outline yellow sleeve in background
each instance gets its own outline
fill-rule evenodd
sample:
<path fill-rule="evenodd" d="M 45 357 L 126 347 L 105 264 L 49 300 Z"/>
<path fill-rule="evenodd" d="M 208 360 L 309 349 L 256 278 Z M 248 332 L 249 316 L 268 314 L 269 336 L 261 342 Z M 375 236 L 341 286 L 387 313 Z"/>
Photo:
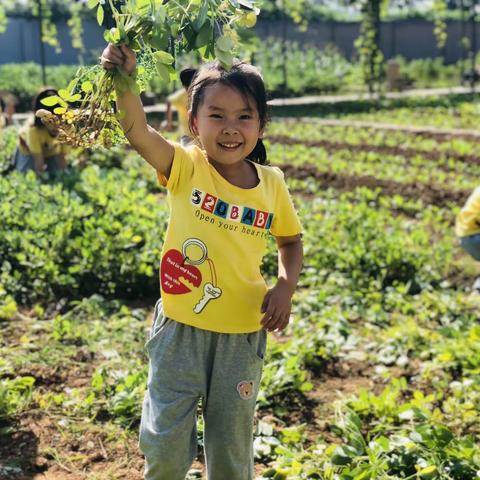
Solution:
<path fill-rule="evenodd" d="M 188 123 L 188 95 L 186 89 L 181 89 L 183 90 L 179 90 L 168 97 L 168 100 L 177 112 L 178 113 L 179 129 L 181 135 L 190 135 Z"/>
<path fill-rule="evenodd" d="M 477 187 L 468 199 L 465 205 L 457 216 L 455 228 L 456 235 L 459 237 L 463 237 L 478 234 L 480 233 L 480 187 Z"/>
<path fill-rule="evenodd" d="M 43 153 L 42 148 L 42 137 L 41 133 L 39 129 L 30 125 L 25 128 L 24 133 L 24 139 L 28 148 L 30 154 L 34 155 L 38 155 Z"/>

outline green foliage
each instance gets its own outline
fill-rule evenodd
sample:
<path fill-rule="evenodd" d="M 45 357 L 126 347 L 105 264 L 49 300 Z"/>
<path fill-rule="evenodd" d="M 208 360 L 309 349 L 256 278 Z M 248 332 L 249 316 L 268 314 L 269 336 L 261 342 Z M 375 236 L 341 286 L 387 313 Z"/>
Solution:
<path fill-rule="evenodd" d="M 269 39 L 262 43 L 262 47 L 255 51 L 255 63 L 262 71 L 268 89 L 274 97 L 280 94 L 290 96 L 317 93 L 329 93 L 338 91 L 345 86 L 346 75 L 354 68 L 333 46 L 328 46 L 322 50 L 312 47 L 301 46 L 295 42 L 286 42 L 287 74 L 287 90 L 283 84 L 283 66 L 282 47 L 280 43 L 274 39 Z"/>
<path fill-rule="evenodd" d="M 85 407 L 89 408 L 97 418 L 107 418 L 111 416 L 119 423 L 127 427 L 138 421 L 140 416 L 142 401 L 144 394 L 147 375 L 144 363 L 129 362 L 128 368 L 129 374 L 125 375 L 125 364 L 118 365 L 117 369 L 103 367 L 96 371 L 92 377 L 90 392 L 85 401 Z"/>
<path fill-rule="evenodd" d="M 176 78 L 175 58 L 179 53 L 197 51 L 203 59 L 217 59 L 226 69 L 231 67 L 236 44 L 240 41 L 236 29 L 254 26 L 259 11 L 254 2 L 246 13 L 237 2 L 225 2 L 221 0 L 211 0 L 207 2 L 196 2 L 186 1 L 165 3 L 152 1 L 132 0 L 124 4 L 109 0 L 108 5 L 116 26 L 104 32 L 105 41 L 116 46 L 124 44 L 130 47 L 142 60 L 135 72 L 125 72 L 118 68 L 107 70 L 99 66 L 79 70 L 74 80 L 57 96 L 44 100 L 51 106 L 57 105 L 53 112 L 61 117 L 45 112 L 58 130 L 58 139 L 75 147 L 87 148 L 113 145 L 121 142 L 122 130 L 119 121 L 123 113 L 114 111 L 111 104 L 117 95 L 129 91 L 137 95 L 144 89 L 152 75 L 152 66 L 165 84 Z M 97 11 L 97 23 L 102 26 L 105 14 L 104 2 L 99 0 L 89 0 L 88 7 Z M 221 34 L 215 35 L 219 29 Z"/>
<path fill-rule="evenodd" d="M 434 33 L 437 40 L 437 44 L 439 48 L 443 48 L 445 46 L 447 39 L 447 27 L 445 19 L 445 15 L 448 10 L 448 6 L 446 0 L 435 0 L 433 4 L 433 8 L 435 17 L 435 24 Z"/>
<path fill-rule="evenodd" d="M 439 57 L 430 59 L 417 59 L 407 62 L 399 56 L 394 59 L 400 66 L 400 71 L 405 83 L 412 86 L 430 88 L 441 87 L 460 84 L 460 64 L 445 65 L 443 59 Z"/>
<path fill-rule="evenodd" d="M 259 400 L 260 411 L 255 443 L 256 456 L 268 466 L 262 478 L 288 479 L 363 480 L 429 479 L 474 480 L 480 471 L 478 414 L 480 407 L 480 332 L 478 324 L 479 296 L 464 291 L 472 278 L 451 262 L 462 256 L 454 238 L 452 221 L 459 206 L 431 204 L 422 196 L 425 186 L 439 181 L 445 192 L 474 184 L 480 166 L 465 162 L 458 155 L 475 155 L 479 144 L 475 138 L 439 137 L 358 127 L 328 126 L 315 122 L 293 120 L 270 125 L 268 153 L 274 164 L 286 164 L 286 179 L 295 186 L 294 198 L 304 225 L 305 264 L 294 304 L 294 315 L 286 331 L 270 335 Z M 147 360 L 144 345 L 151 320 L 151 302 L 137 302 L 142 294 L 158 295 L 157 265 L 167 209 L 148 165 L 122 146 L 114 149 L 83 153 L 84 170 L 66 172 L 55 181 L 14 174 L 0 178 L 0 253 L 0 415 L 28 417 L 25 408 L 32 405 L 58 421 L 65 434 L 120 432 L 101 437 L 107 450 L 110 436 L 118 440 L 137 431 L 147 374 Z M 401 111 L 386 104 L 368 117 L 401 122 L 453 122 L 459 116 L 463 125 L 474 125 L 480 115 L 477 102 L 457 99 L 417 99 L 415 113 L 404 104 Z M 411 199 L 406 190 L 394 193 L 353 185 L 348 193 L 320 186 L 315 171 L 392 180 L 415 190 Z M 272 244 L 263 267 L 268 280 L 276 274 L 275 251 Z M 39 379 L 53 371 L 52 383 L 24 381 L 25 371 Z M 142 308 L 126 307 L 124 300 L 131 295 Z M 42 305 L 29 310 L 15 299 L 30 303 L 38 300 Z M 323 142 L 334 145 L 305 146 L 306 141 Z M 380 146 L 393 148 L 394 153 L 376 152 Z M 69 460 L 74 468 L 82 461 L 73 456 Z M 333 400 L 341 396 L 334 415 Z M 453 171 L 442 177 L 445 166 Z M 367 152 L 353 150 L 367 145 Z"/>
<path fill-rule="evenodd" d="M 17 140 L 17 131 L 15 127 L 7 127 L 0 130 L 0 174 L 9 170 L 12 164 L 12 159 L 14 152 L 16 148 Z"/>
<path fill-rule="evenodd" d="M 355 45 L 358 51 L 360 63 L 362 67 L 362 73 L 365 84 L 367 85 L 370 93 L 378 91 L 384 75 L 383 64 L 383 56 L 379 45 L 380 27 L 381 7 L 385 0 L 359 0 L 362 15 L 362 19 L 359 38 L 355 41 Z"/>
<path fill-rule="evenodd" d="M 22 112 L 31 110 L 32 106 L 32 100 L 42 85 L 41 73 L 41 69 L 40 65 L 30 62 L 31 63 L 9 64 L 0 65 L 0 89 L 12 93 L 18 98 L 19 102 L 16 106 L 17 111 Z M 69 83 L 77 70 L 77 66 L 63 65 L 57 66 L 49 66 L 47 69 L 47 83 L 54 88 L 58 89 Z"/>
<path fill-rule="evenodd" d="M 0 7 L 0 33 L 4 32 L 6 30 L 7 24 L 7 18 L 5 8 L 3 4 L 1 4 Z"/>
<path fill-rule="evenodd" d="M 7 293 L 3 286 L 0 283 L 0 320 L 8 320 L 14 316 L 17 312 L 17 305 L 14 299 L 9 295 Z"/>
<path fill-rule="evenodd" d="M 21 413 L 28 405 L 31 399 L 32 391 L 35 380 L 33 377 L 27 376 L 23 377 L 19 376 L 12 379 L 0 379 L 0 419 L 7 417 L 13 414 Z"/>
<path fill-rule="evenodd" d="M 157 291 L 156 266 L 161 244 L 160 239 L 166 217 L 166 210 L 139 185 L 137 175 L 132 171 L 130 176 L 125 177 L 121 170 L 103 171 L 96 167 L 89 167 L 84 170 L 68 191 L 61 184 L 51 185 L 43 184 L 31 174 L 25 176 L 14 174 L 7 178 L 0 178 L 0 192 L 4 200 L 0 215 L 3 228 L 0 234 L 0 243 L 3 254 L 0 277 L 6 289 L 18 300 L 31 302 L 37 299 L 47 300 L 59 296 L 75 297 L 96 292 L 128 296 L 139 295 L 152 295 Z M 71 182 L 71 177 L 67 174 L 64 181 Z"/>

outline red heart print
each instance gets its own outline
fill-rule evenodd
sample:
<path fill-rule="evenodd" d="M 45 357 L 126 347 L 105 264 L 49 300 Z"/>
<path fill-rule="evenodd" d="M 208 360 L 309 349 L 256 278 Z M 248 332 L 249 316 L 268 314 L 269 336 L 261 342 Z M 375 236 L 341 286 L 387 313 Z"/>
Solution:
<path fill-rule="evenodd" d="M 162 289 L 165 293 L 176 294 L 184 294 L 190 292 L 191 290 L 188 286 L 180 281 L 180 278 L 196 287 L 201 286 L 202 277 L 201 272 L 194 266 L 184 263 L 185 259 L 180 251 L 172 249 L 165 253 L 161 261 L 160 274 L 160 280 Z"/>

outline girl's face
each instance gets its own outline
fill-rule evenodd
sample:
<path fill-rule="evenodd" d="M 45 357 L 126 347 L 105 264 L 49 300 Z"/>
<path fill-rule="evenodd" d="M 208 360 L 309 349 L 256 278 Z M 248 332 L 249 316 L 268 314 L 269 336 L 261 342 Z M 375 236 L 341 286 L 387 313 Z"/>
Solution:
<path fill-rule="evenodd" d="M 258 140 L 264 132 L 260 128 L 260 121 L 254 99 L 248 101 L 235 89 L 218 83 L 205 88 L 203 101 L 198 108 L 196 117 L 191 121 L 194 132 L 199 138 L 208 155 L 209 159 L 224 165 L 231 165 L 244 160 L 254 149 Z"/>

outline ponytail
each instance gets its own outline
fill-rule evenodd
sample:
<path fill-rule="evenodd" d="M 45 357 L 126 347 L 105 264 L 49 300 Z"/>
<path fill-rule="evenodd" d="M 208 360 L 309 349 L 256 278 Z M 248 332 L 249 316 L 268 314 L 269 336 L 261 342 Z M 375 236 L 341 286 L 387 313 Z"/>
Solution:
<path fill-rule="evenodd" d="M 253 150 L 247 157 L 250 161 L 263 165 L 269 165 L 269 162 L 268 162 L 266 149 L 262 139 L 260 138 L 259 138 L 255 147 Z"/>

